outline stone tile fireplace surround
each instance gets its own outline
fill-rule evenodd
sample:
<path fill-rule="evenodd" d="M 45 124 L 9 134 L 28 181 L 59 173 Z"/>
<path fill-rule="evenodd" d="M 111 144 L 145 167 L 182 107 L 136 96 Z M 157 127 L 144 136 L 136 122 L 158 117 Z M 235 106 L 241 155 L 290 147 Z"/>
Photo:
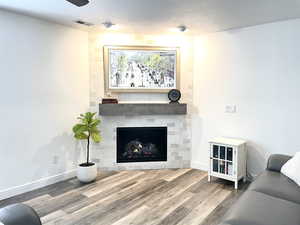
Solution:
<path fill-rule="evenodd" d="M 187 115 L 141 115 L 139 116 L 105 116 L 101 117 L 102 122 L 100 127 L 103 139 L 100 145 L 93 145 L 92 160 L 97 163 L 100 169 L 107 170 L 119 170 L 142 169 L 180 168 L 190 168 L 191 140 L 191 132 L 188 128 L 188 124 L 189 120 Z M 167 137 L 168 141 L 167 148 L 167 161 L 153 162 L 141 162 L 121 163 L 117 163 L 117 156 L 116 135 L 117 127 L 145 127 L 168 127 L 168 132 Z"/>
<path fill-rule="evenodd" d="M 142 45 L 180 47 L 180 74 L 182 75 L 180 81 L 180 90 L 182 94 L 181 102 L 187 103 L 188 107 L 188 114 L 184 115 L 144 115 L 136 116 L 132 115 L 104 116 L 100 116 L 102 122 L 100 127 L 103 138 L 102 142 L 98 145 L 92 145 L 92 159 L 98 164 L 99 168 L 108 170 L 145 169 L 176 168 L 190 168 L 192 142 L 192 116 L 195 110 L 193 99 L 194 99 L 193 76 L 194 67 L 193 62 L 194 57 L 193 52 L 194 46 L 192 38 L 187 36 L 182 37 L 174 36 L 170 38 L 160 35 L 120 34 L 120 36 L 111 34 L 105 34 L 97 32 L 89 32 L 89 39 L 90 90 L 90 105 L 89 110 L 97 113 L 99 109 L 98 104 L 100 99 L 106 96 L 104 85 L 103 60 L 103 46 L 108 45 Z M 133 127 L 136 126 L 149 126 L 153 127 L 160 126 L 168 126 L 168 153 L 167 157 L 168 161 L 162 162 L 116 163 L 116 131 L 117 127 Z M 167 103 L 169 101 L 165 93 L 119 93 L 112 96 L 117 97 L 120 102 L 143 102 L 147 103 L 156 102 L 163 102 Z"/>

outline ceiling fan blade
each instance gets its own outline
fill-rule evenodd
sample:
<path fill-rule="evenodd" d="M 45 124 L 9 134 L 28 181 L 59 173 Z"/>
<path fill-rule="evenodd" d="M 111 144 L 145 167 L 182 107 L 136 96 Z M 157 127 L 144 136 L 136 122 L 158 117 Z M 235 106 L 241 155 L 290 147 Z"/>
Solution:
<path fill-rule="evenodd" d="M 89 3 L 89 0 L 66 0 L 69 2 L 79 7 L 81 7 Z"/>

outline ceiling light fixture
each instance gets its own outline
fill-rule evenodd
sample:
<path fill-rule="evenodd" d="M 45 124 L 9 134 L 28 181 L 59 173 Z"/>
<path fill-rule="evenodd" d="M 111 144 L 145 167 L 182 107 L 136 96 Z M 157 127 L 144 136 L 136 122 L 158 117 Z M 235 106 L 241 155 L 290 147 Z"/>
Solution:
<path fill-rule="evenodd" d="M 106 28 L 107 29 L 108 29 L 112 28 L 116 26 L 116 24 L 111 23 L 113 22 L 108 21 L 101 24 Z"/>
<path fill-rule="evenodd" d="M 187 27 L 185 25 L 181 25 L 177 27 L 178 31 L 183 32 L 187 31 Z"/>
<path fill-rule="evenodd" d="M 173 32 L 177 33 L 179 32 L 183 33 L 187 31 L 188 29 L 185 25 L 182 25 L 168 29 L 172 32 Z"/>

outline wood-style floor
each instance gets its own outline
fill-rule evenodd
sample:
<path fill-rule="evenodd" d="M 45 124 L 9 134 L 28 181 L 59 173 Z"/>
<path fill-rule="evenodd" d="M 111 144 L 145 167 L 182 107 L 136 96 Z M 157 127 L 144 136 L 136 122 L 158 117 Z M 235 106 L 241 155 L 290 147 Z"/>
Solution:
<path fill-rule="evenodd" d="M 241 184 L 240 191 L 235 191 L 231 182 L 218 180 L 208 183 L 206 172 L 192 169 L 126 171 L 118 172 L 101 172 L 98 177 L 96 182 L 84 185 L 78 182 L 75 178 L 52 185 L 2 201 L 0 203 L 0 207 L 17 202 L 23 202 L 35 208 L 42 219 L 44 225 L 143 225 L 217 225 L 221 220 L 223 216 L 229 208 L 247 188 L 248 184 Z"/>

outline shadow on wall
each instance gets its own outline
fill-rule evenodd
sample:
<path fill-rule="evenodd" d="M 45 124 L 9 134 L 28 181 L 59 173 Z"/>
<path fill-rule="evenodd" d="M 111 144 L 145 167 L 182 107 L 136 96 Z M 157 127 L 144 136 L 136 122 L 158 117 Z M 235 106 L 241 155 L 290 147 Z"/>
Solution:
<path fill-rule="evenodd" d="M 255 179 L 262 171 L 266 169 L 267 162 L 268 158 L 270 155 L 270 153 L 266 152 L 263 147 L 251 141 L 247 141 L 247 147 L 246 145 L 247 151 L 247 170 L 250 181 L 251 180 Z"/>
<path fill-rule="evenodd" d="M 65 133 L 62 134 L 53 138 L 50 143 L 42 147 L 36 152 L 36 156 L 33 161 L 35 164 L 39 166 L 35 174 L 35 177 L 46 177 L 55 175 L 63 173 L 71 170 L 76 168 L 77 163 L 81 157 L 83 151 L 82 144 L 74 139 L 72 134 Z"/>
<path fill-rule="evenodd" d="M 90 160 L 94 163 L 96 163 L 99 168 L 101 161 L 102 157 L 101 152 L 101 148 L 102 140 L 100 143 L 96 143 L 92 142 L 90 146 Z M 86 143 L 83 143 L 83 147 L 86 148 Z M 85 153 L 87 152 L 84 150 L 80 150 L 83 151 Z"/>

